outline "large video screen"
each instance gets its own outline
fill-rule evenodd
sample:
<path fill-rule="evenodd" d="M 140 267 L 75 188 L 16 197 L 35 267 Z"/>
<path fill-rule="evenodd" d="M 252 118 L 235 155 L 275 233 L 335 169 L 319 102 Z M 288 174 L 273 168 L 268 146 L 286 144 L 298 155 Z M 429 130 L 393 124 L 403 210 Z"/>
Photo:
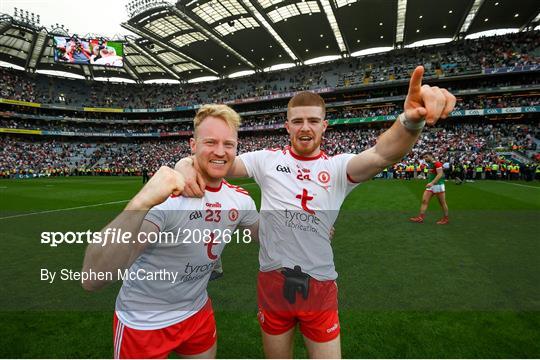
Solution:
<path fill-rule="evenodd" d="M 122 67 L 124 60 L 124 51 L 122 42 L 99 39 L 82 39 L 74 37 L 62 37 L 54 36 L 54 57 L 56 62 L 73 64 L 94 65 L 99 66 Z"/>

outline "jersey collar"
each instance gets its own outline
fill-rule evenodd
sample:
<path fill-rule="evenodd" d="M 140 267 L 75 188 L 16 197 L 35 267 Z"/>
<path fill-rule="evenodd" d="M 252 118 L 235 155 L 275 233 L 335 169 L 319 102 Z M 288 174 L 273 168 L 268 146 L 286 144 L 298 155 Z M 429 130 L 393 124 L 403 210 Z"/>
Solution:
<path fill-rule="evenodd" d="M 221 189 L 223 184 L 223 180 L 222 180 L 219 185 L 218 187 L 212 187 L 207 185 L 205 188 L 205 191 L 214 192 L 219 192 Z"/>
<path fill-rule="evenodd" d="M 307 157 L 295 154 L 293 151 L 292 147 L 289 146 L 288 149 L 290 154 L 294 159 L 302 161 L 311 161 L 316 160 L 320 158 L 324 155 L 324 151 L 320 150 L 319 154 L 315 156 L 309 157 Z"/>

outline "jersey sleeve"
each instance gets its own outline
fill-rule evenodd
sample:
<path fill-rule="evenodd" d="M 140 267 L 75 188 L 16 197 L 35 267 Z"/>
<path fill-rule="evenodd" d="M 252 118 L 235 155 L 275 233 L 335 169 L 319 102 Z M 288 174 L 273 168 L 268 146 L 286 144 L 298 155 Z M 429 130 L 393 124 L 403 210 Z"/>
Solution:
<path fill-rule="evenodd" d="M 173 197 L 169 197 L 166 201 L 160 204 L 155 206 L 150 209 L 144 219 L 152 223 L 158 227 L 160 232 L 166 231 L 169 225 L 168 223 L 169 217 L 170 219 L 169 215 L 172 209 L 172 205 L 175 200 Z"/>
<path fill-rule="evenodd" d="M 334 163 L 335 173 L 337 176 L 336 186 L 337 190 L 345 196 L 347 196 L 359 183 L 353 181 L 347 173 L 347 165 L 350 160 L 356 155 L 354 154 L 341 154 L 333 157 L 332 160 Z"/>
<path fill-rule="evenodd" d="M 443 166 L 441 162 L 435 162 L 434 164 L 434 168 L 436 169 L 441 168 L 443 168 Z"/>
<path fill-rule="evenodd" d="M 251 177 L 261 186 L 264 179 L 264 166 L 263 168 L 268 151 L 264 150 L 257 151 L 245 153 L 239 156 L 246 168 L 249 177 Z"/>
<path fill-rule="evenodd" d="M 245 208 L 241 211 L 241 218 L 238 225 L 244 227 L 252 225 L 258 221 L 259 219 L 259 213 L 257 212 L 255 203 L 251 197 L 246 197 L 246 204 Z"/>

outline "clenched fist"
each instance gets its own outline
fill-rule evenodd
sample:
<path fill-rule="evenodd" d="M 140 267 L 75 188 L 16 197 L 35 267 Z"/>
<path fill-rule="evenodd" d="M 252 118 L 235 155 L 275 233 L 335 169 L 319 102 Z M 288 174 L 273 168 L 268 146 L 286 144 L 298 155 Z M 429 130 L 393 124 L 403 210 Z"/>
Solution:
<path fill-rule="evenodd" d="M 166 166 L 162 166 L 132 200 L 125 209 L 128 210 L 147 210 L 165 201 L 171 194 L 177 196 L 183 193 L 185 183 L 183 175 L 176 171 Z"/>

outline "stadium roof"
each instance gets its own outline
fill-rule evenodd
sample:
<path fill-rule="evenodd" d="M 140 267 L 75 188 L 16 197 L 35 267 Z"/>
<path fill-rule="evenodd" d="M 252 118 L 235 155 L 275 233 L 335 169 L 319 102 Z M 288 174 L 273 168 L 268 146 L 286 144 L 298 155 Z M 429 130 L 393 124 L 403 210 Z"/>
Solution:
<path fill-rule="evenodd" d="M 91 79 L 99 77 L 126 78 L 139 81 L 155 79 L 169 79 L 185 81 L 208 76 L 225 77 L 239 72 L 258 71 L 280 64 L 292 63 L 299 64 L 317 58 L 346 57 L 369 48 L 402 46 L 433 38 L 457 38 L 487 30 L 506 28 L 523 29 L 533 28 L 540 23 L 540 0 L 455 0 L 444 2 L 429 0 L 179 0 L 175 6 L 164 0 L 133 0 L 126 8 L 130 18 L 121 26 L 137 35 L 125 37 L 125 67 L 120 69 L 54 63 L 52 35 L 68 35 L 63 27 L 46 29 L 28 18 L 0 14 L 0 60 L 34 71 L 52 70 L 69 72 Z"/>

